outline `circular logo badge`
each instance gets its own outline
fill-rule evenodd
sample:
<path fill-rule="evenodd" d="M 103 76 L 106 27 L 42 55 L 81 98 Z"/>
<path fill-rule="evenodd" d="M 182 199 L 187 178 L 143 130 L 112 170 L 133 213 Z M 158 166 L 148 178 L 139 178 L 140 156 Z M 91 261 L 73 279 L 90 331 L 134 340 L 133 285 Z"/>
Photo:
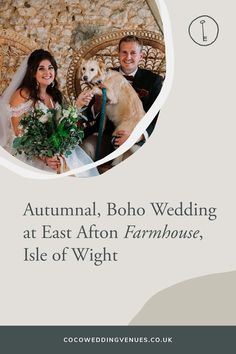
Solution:
<path fill-rule="evenodd" d="M 196 18 L 190 23 L 188 31 L 191 38 L 195 43 L 201 46 L 208 46 L 214 43 L 216 40 L 218 36 L 219 32 L 219 27 L 216 21 L 211 17 L 207 15 L 203 15 Z"/>

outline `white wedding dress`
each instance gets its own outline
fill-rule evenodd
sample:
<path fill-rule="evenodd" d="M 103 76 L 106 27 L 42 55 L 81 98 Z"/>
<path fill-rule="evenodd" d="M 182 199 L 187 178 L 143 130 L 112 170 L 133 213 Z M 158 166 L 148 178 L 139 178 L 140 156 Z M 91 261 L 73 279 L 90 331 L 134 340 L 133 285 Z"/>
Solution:
<path fill-rule="evenodd" d="M 7 141 L 4 147 L 11 155 L 15 155 L 18 159 L 26 163 L 31 166 L 47 172 L 55 173 L 56 172 L 49 167 L 42 161 L 36 158 L 29 159 L 23 154 L 16 154 L 16 151 L 12 148 L 13 141 L 15 137 L 14 130 L 9 122 L 9 132 L 8 136 Z M 85 153 L 83 149 L 77 146 L 68 157 L 64 157 L 67 165 L 70 170 L 75 169 L 79 167 L 93 163 L 92 159 Z M 7 109 L 9 117 L 19 117 L 28 112 L 33 110 L 33 100 L 29 100 L 15 107 L 11 107 L 8 103 L 7 105 Z M 86 171 L 74 174 L 75 176 L 80 177 L 89 177 L 99 175 L 97 168 L 94 167 Z M 37 108 L 47 113 L 48 108 L 43 102 L 39 101 L 37 103 Z M 56 102 L 55 109 L 60 108 L 60 105 Z"/>

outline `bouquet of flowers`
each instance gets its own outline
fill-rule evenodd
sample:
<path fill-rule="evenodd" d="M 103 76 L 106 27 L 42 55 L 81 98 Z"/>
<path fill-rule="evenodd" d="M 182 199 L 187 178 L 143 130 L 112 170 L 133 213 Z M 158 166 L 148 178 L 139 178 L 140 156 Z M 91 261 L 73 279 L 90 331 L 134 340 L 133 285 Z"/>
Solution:
<path fill-rule="evenodd" d="M 23 132 L 21 136 L 15 138 L 13 142 L 13 146 L 20 155 L 23 151 L 28 158 L 39 157 L 41 158 L 46 157 L 51 157 L 55 155 L 64 156 L 70 155 L 75 147 L 82 142 L 84 135 L 83 129 L 79 125 L 79 121 L 87 118 L 82 115 L 83 110 L 79 110 L 73 105 L 65 107 L 59 105 L 59 108 L 43 110 L 39 108 L 34 109 L 22 118 L 20 122 L 20 126 Z"/>

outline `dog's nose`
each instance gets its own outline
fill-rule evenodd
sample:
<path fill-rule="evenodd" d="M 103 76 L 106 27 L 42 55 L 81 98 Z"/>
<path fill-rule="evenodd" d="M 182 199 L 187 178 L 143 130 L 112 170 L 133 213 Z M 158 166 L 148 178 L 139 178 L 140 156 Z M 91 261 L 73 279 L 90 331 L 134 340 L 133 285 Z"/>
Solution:
<path fill-rule="evenodd" d="M 88 76 L 83 76 L 83 80 L 86 81 L 88 80 Z"/>

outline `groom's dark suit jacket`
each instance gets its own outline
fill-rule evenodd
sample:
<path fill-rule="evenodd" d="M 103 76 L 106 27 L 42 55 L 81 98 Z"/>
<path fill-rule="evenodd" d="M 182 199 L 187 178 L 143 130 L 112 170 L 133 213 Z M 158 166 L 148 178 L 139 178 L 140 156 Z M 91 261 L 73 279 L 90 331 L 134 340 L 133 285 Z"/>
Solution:
<path fill-rule="evenodd" d="M 133 83 L 132 85 L 135 90 L 138 94 L 143 104 L 143 107 L 146 113 L 152 105 L 159 94 L 161 89 L 163 80 L 162 77 L 156 74 L 149 70 L 145 69 L 138 68 L 138 69 L 134 77 Z M 85 130 L 85 136 L 87 136 L 97 131 L 98 131 L 99 116 L 95 125 Z M 157 120 L 158 114 L 156 116 L 147 128 L 147 132 L 150 137 L 154 129 Z M 105 131 L 110 131 L 112 135 L 113 130 L 114 132 L 114 127 L 110 121 L 108 121 L 106 127 Z M 143 146 L 144 140 L 136 144 Z M 120 68 L 115 68 L 114 70 L 118 71 Z"/>

